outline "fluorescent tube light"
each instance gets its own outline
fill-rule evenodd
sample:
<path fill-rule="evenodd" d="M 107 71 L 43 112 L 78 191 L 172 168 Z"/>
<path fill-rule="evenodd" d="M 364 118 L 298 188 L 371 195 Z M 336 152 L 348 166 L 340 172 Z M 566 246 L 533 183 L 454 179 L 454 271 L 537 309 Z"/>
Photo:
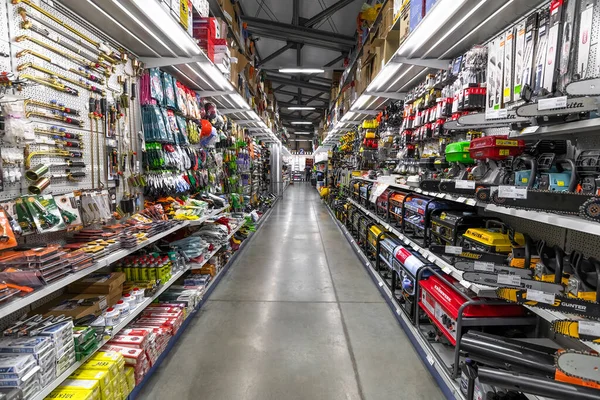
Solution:
<path fill-rule="evenodd" d="M 309 121 L 292 121 L 291 124 L 294 125 L 312 125 L 313 123 Z"/>
<path fill-rule="evenodd" d="M 316 110 L 316 108 L 315 107 L 305 106 L 294 106 L 292 107 L 287 107 L 288 110 L 297 111 L 301 111 Z"/>
<path fill-rule="evenodd" d="M 281 73 L 295 74 L 293 73 L 307 74 L 324 73 L 325 71 L 324 69 L 314 68 L 283 68 L 278 70 Z"/>
<path fill-rule="evenodd" d="M 397 54 L 409 57 L 418 50 L 451 19 L 454 15 L 467 0 L 439 0 L 435 6 L 431 10 L 423 19 L 414 31 L 409 36 L 400 48 Z"/>
<path fill-rule="evenodd" d="M 168 36 L 173 43 L 187 54 L 196 55 L 200 55 L 200 48 L 191 37 L 164 9 L 156 0 L 131 0 L 139 10 L 143 12 L 153 23 L 157 27 L 161 27 L 161 32 Z M 132 17 L 142 28 L 144 26 L 139 19 Z M 117 0 L 112 0 L 122 8 Z"/>
<path fill-rule="evenodd" d="M 292 134 L 297 135 L 309 135 L 313 133 L 314 132 L 305 131 L 301 131 L 303 132 L 295 132 Z"/>

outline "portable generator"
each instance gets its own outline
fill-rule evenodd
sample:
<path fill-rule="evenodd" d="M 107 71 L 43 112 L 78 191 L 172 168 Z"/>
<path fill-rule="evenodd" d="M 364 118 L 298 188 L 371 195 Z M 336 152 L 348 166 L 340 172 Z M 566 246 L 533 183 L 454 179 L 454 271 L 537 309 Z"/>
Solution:
<path fill-rule="evenodd" d="M 470 228 L 474 228 L 485 227 L 487 219 L 478 216 L 476 212 L 466 211 L 458 211 L 437 209 L 431 212 L 430 218 L 429 243 L 454 246 L 458 244 L 463 234 Z"/>
<path fill-rule="evenodd" d="M 358 226 L 357 237 L 359 246 L 364 250 L 367 251 L 368 247 L 368 239 L 369 233 L 371 226 L 376 223 L 368 216 L 364 215 L 358 220 Z"/>
<path fill-rule="evenodd" d="M 392 217 L 390 222 L 394 221 L 400 227 L 402 223 L 403 209 L 403 204 L 405 199 L 408 194 L 400 192 L 394 192 L 389 199 L 390 216 Z"/>
<path fill-rule="evenodd" d="M 359 186 L 359 203 L 363 204 L 363 205 L 367 206 L 370 204 L 369 199 L 371 191 L 373 184 L 368 182 L 361 182 Z"/>
<path fill-rule="evenodd" d="M 413 196 L 405 198 L 403 211 L 402 230 L 404 234 L 411 234 L 412 238 L 421 239 L 425 242 L 427 238 L 427 233 L 431 212 L 440 209 L 448 209 L 450 205 L 429 198 Z"/>
<path fill-rule="evenodd" d="M 394 255 L 392 261 L 392 267 L 396 274 L 392 280 L 395 295 L 399 302 L 403 311 L 413 322 L 418 315 L 416 292 L 416 284 L 419 271 L 428 264 L 426 260 L 422 259 L 420 255 L 406 248 L 401 244 L 394 249 Z M 422 279 L 431 275 L 431 271 L 423 271 Z M 433 269 L 437 269 L 436 266 L 428 265 Z"/>
<path fill-rule="evenodd" d="M 386 238 L 383 227 L 376 224 L 374 224 L 369 227 L 367 234 L 367 241 L 366 252 L 368 256 L 372 259 L 376 259 L 377 253 L 377 243 L 382 240 Z"/>
<path fill-rule="evenodd" d="M 457 323 L 460 318 L 493 318 L 522 317 L 526 315 L 526 309 L 519 305 L 468 305 L 464 309 L 460 317 L 459 312 L 460 308 L 469 300 L 466 299 L 457 292 L 459 283 L 450 276 L 445 277 L 453 286 L 449 285 L 434 275 L 424 279 L 419 282 L 420 291 L 419 302 L 419 306 L 429 318 L 432 323 L 450 343 L 451 345 L 455 346 L 458 340 Z M 476 297 L 471 300 L 481 300 Z"/>
<path fill-rule="evenodd" d="M 391 196 L 393 192 L 391 189 L 387 189 L 377 198 L 376 202 L 376 206 L 375 210 L 377 215 L 380 216 L 384 217 L 387 222 L 388 216 L 388 211 L 390 196 Z"/>
<path fill-rule="evenodd" d="M 495 220 L 487 220 L 484 228 L 469 228 L 462 236 L 462 246 L 466 249 L 474 250 L 491 253 L 498 253 L 507 254 L 511 252 L 514 244 L 517 247 L 524 246 L 525 240 L 523 233 L 514 232 L 512 240 L 508 227 L 502 222 Z"/>
<path fill-rule="evenodd" d="M 389 270 L 393 270 L 393 266 L 395 249 L 402 244 L 397 238 L 387 237 L 380 241 L 379 254 L 379 260 L 382 260 Z"/>
<path fill-rule="evenodd" d="M 357 200 L 357 202 L 360 198 L 360 181 L 353 181 L 352 186 L 352 195 L 353 199 Z"/>

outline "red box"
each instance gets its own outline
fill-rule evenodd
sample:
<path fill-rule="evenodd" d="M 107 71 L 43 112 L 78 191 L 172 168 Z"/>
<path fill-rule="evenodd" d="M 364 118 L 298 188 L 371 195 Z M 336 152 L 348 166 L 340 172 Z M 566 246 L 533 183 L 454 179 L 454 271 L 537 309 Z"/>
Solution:
<path fill-rule="evenodd" d="M 508 136 L 502 135 L 504 136 L 491 136 L 474 139 L 470 142 L 469 152 L 472 159 L 479 160 L 489 159 L 496 160 L 502 160 L 510 157 L 514 157 L 522 154 L 525 148 L 525 144 L 524 140 L 509 139 Z"/>

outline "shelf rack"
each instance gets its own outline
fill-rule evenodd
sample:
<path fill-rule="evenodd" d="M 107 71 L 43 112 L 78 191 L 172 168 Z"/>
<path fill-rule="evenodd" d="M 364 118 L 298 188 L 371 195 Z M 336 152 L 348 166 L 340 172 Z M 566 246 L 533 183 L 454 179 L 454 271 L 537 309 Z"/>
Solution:
<path fill-rule="evenodd" d="M 343 133 L 343 129 L 349 124 L 355 125 L 383 107 L 389 100 L 403 100 L 406 92 L 428 74 L 447 67 L 452 59 L 463 53 L 474 44 L 484 42 L 500 32 L 509 25 L 546 2 L 545 0 L 514 0 L 509 2 L 468 0 L 438 0 L 436 4 L 402 43 L 388 62 L 371 82 L 363 93 L 354 100 L 348 112 L 333 125 L 322 145 L 315 152 L 331 148 Z"/>
<path fill-rule="evenodd" d="M 105 344 L 113 338 L 139 315 L 146 308 L 188 271 L 191 269 L 188 267 L 174 274 L 169 281 L 168 281 L 157 290 L 153 296 L 147 298 L 140 304 L 125 318 L 112 328 L 111 335 L 107 336 L 102 339 L 98 348 L 99 349 Z M 52 382 L 41 390 L 32 400 L 42 400 L 55 389 L 77 369 L 95 354 L 94 352 L 72 365 L 69 369 L 59 376 Z M 241 223 L 228 237 L 227 241 L 223 245 L 219 246 L 213 251 L 209 257 L 205 258 L 200 268 L 206 264 L 209 260 L 229 242 L 229 239 L 243 227 L 245 223 Z M 217 276 L 220 275 L 227 269 L 223 267 Z M 207 288 L 216 280 L 216 276 L 209 284 Z"/>

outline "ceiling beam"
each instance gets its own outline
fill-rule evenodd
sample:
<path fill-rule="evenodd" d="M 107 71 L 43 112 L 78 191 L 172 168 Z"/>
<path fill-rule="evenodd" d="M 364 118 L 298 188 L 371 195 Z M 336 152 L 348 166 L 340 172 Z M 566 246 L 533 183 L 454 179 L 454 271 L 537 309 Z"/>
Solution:
<path fill-rule="evenodd" d="M 310 105 L 306 103 L 302 103 L 298 104 L 299 103 L 285 102 L 281 102 L 281 101 L 277 104 L 281 107 L 279 108 L 296 107 L 313 107 L 317 109 L 323 109 L 327 108 L 326 104 L 318 105 Z M 312 110 L 308 110 L 306 111 L 310 111 Z"/>
<path fill-rule="evenodd" d="M 348 56 L 344 53 L 343 52 L 340 56 L 331 61 L 326 64 L 325 63 L 325 67 L 331 67 L 338 63 L 339 62 L 345 59 Z"/>
<path fill-rule="evenodd" d="M 318 100 L 326 102 L 330 99 L 326 98 L 320 98 L 320 96 L 325 92 L 320 92 L 319 97 L 316 97 L 312 95 L 308 94 L 303 94 L 302 96 L 303 100 L 304 98 L 308 98 L 310 99 L 315 98 L 312 100 Z M 279 94 L 286 95 L 296 97 L 297 93 L 291 91 L 283 90 L 277 90 L 277 92 L 273 91 L 277 94 Z M 324 89 L 318 89 L 321 91 Z"/>
<path fill-rule="evenodd" d="M 355 1 L 356 0 L 340 0 L 327 8 L 323 10 L 308 20 L 303 25 L 307 27 L 312 27 L 322 21 L 330 17 L 338 11 L 343 8 Z"/>
<path fill-rule="evenodd" d="M 284 84 L 287 86 L 297 87 L 303 88 L 320 91 L 326 91 L 330 90 L 330 85 L 327 85 L 298 80 L 293 79 L 279 76 L 270 74 L 267 74 L 267 79 L 275 83 Z"/>
<path fill-rule="evenodd" d="M 249 31 L 255 35 L 270 38 L 295 42 L 317 47 L 341 51 L 347 51 L 354 47 L 356 43 L 354 37 L 305 27 L 247 16 L 243 16 L 243 21 L 247 23 Z"/>
<path fill-rule="evenodd" d="M 287 44 L 265 57 L 261 59 L 260 64 L 263 65 L 269 61 L 273 60 L 274 59 L 282 54 L 286 51 L 294 47 L 294 43 L 288 42 Z"/>

